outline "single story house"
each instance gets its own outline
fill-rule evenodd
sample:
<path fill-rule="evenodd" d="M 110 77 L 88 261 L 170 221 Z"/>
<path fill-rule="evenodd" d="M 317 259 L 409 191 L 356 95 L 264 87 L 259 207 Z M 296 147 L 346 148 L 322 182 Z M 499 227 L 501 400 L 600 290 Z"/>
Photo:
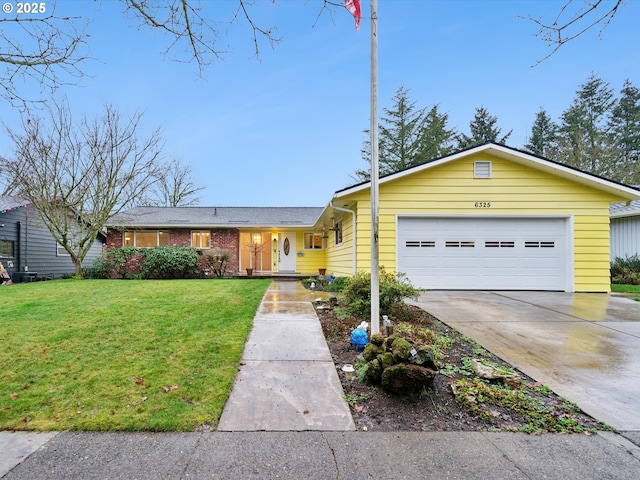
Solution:
<path fill-rule="evenodd" d="M 634 256 L 640 256 L 640 201 L 632 201 L 630 204 L 622 203 L 612 205 L 610 213 L 611 219 L 611 259 L 620 258 L 626 258 Z"/>
<path fill-rule="evenodd" d="M 64 274 L 72 274 L 76 271 L 69 254 L 54 239 L 50 232 L 42 223 L 40 217 L 28 201 L 16 196 L 0 196 L 0 261 L 10 275 L 14 283 L 44 278 L 54 279 L 60 277 Z M 91 266 L 94 260 L 102 255 L 102 250 L 106 237 L 100 234 L 83 263 L 84 266 Z"/>
<path fill-rule="evenodd" d="M 379 263 L 389 271 L 405 272 L 415 286 L 428 289 L 462 289 L 545 290 L 575 292 L 608 292 L 610 257 L 609 209 L 612 204 L 640 199 L 639 190 L 539 157 L 503 145 L 487 143 L 380 178 L 379 184 Z M 337 276 L 346 276 L 370 269 L 371 235 L 370 181 L 336 191 L 325 208 L 205 207 L 168 208 L 164 207 L 138 207 L 113 217 L 108 224 L 107 248 L 124 246 L 189 245 L 199 248 L 223 247 L 233 253 L 229 272 L 238 273 L 249 267 L 261 272 L 311 274 L 322 268 Z"/>

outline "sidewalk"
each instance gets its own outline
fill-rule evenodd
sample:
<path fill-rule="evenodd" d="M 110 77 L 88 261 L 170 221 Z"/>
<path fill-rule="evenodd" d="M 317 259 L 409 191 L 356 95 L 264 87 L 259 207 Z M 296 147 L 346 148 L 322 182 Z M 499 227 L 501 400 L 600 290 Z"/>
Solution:
<path fill-rule="evenodd" d="M 274 281 L 264 297 L 246 345 L 240 370 L 216 432 L 186 433 L 99 433 L 77 432 L 44 433 L 0 432 L 0 477 L 6 480 L 73 479 L 279 479 L 304 480 L 391 479 L 556 479 L 571 480 L 604 479 L 635 480 L 640 478 L 640 448 L 614 432 L 591 435 L 530 435 L 518 433 L 488 432 L 356 432 L 326 343 L 310 301 L 321 295 L 305 291 L 298 282 Z"/>
<path fill-rule="evenodd" d="M 521 480 L 555 479 L 562 480 L 637 480 L 640 476 L 640 461 L 623 446 L 619 446 L 598 435 L 530 435 L 518 433 L 442 432 L 419 433 L 413 432 L 385 433 L 363 432 L 244 432 L 180 433 L 155 434 L 151 433 L 79 433 L 61 432 L 2 478 L 11 480 L 176 479 L 219 479 L 350 480 L 354 479 Z"/>

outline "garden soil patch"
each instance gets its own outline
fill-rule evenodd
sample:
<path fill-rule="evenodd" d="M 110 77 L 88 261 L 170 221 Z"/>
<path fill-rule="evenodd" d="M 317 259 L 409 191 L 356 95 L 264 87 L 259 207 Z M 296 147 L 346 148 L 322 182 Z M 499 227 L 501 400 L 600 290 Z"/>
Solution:
<path fill-rule="evenodd" d="M 522 384 L 517 390 L 527 396 L 527 407 L 517 403 L 484 401 L 482 396 L 475 398 L 463 397 L 456 399 L 451 385 L 462 378 L 483 386 L 491 382 L 481 380 L 469 370 L 470 359 L 479 359 L 510 368 L 509 365 L 474 342 L 417 307 L 403 305 L 392 317 L 396 336 L 401 329 L 403 338 L 411 338 L 418 344 L 425 330 L 436 332 L 440 338 L 446 339 L 436 362 L 440 370 L 434 381 L 432 388 L 415 397 L 402 397 L 385 393 L 380 386 L 367 385 L 354 378 L 349 382 L 342 371 L 344 364 L 362 365 L 361 354 L 350 344 L 349 335 L 363 320 L 346 316 L 341 305 L 330 307 L 326 302 L 315 304 L 328 345 L 345 393 L 357 430 L 386 432 L 401 431 L 525 431 L 536 433 L 547 431 L 558 431 L 566 433 L 582 432 L 587 434 L 607 427 L 580 411 L 578 407 L 566 401 L 521 372 L 516 371 L 522 378 Z M 537 421 L 537 417 L 544 414 L 553 426 Z M 534 412 L 533 417 L 527 414 L 532 404 Z M 500 385 L 498 389 L 501 393 L 507 387 Z"/>

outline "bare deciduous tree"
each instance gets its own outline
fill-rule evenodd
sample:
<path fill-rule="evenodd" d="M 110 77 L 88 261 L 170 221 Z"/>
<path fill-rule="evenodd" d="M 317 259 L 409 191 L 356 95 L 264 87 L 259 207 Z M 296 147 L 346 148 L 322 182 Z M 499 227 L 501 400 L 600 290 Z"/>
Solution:
<path fill-rule="evenodd" d="M 48 119 L 36 118 L 23 121 L 23 131 L 8 130 L 8 135 L 15 145 L 15 153 L 12 159 L 0 158 L 3 173 L 14 187 L 14 193 L 27 199 L 39 214 L 42 222 L 61 246 L 70 254 L 77 275 L 81 274 L 83 261 L 98 233 L 105 225 L 110 216 L 135 203 L 142 197 L 158 178 L 158 161 L 163 144 L 159 131 L 155 130 L 146 139 L 140 136 L 142 113 L 137 113 L 127 118 L 112 106 L 105 106 L 102 116 L 92 119 L 84 118 L 78 123 L 74 123 L 66 101 L 51 107 Z"/>
<path fill-rule="evenodd" d="M 199 205 L 201 198 L 196 194 L 206 188 L 197 184 L 192 177 L 192 170 L 190 165 L 183 164 L 176 158 L 161 166 L 159 170 L 160 175 L 151 190 L 149 197 L 144 203 L 156 206 L 181 207 Z"/>
<path fill-rule="evenodd" d="M 547 56 L 535 63 L 538 64 L 550 57 L 564 45 L 594 28 L 598 28 L 600 34 L 607 28 L 620 9 L 625 4 L 625 0 L 566 0 L 555 18 L 552 22 L 547 22 L 529 15 L 529 19 L 535 23 L 540 29 L 535 35 L 540 37 L 551 49 Z"/>

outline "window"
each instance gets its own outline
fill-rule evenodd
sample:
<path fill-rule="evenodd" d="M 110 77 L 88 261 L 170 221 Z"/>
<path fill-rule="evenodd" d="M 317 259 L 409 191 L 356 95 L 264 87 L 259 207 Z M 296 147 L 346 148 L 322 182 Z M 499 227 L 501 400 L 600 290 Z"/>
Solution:
<path fill-rule="evenodd" d="M 59 256 L 70 256 L 70 255 L 61 244 L 56 244 L 56 255 Z"/>
<path fill-rule="evenodd" d="M 323 248 L 323 238 L 321 233 L 304 233 L 304 249 L 309 250 L 319 250 Z"/>
<path fill-rule="evenodd" d="M 342 244 L 343 240 L 342 223 L 343 222 L 337 222 L 334 227 L 335 233 L 335 244 L 338 245 Z"/>
<path fill-rule="evenodd" d="M 525 248 L 554 248 L 555 246 L 555 242 L 553 241 L 525 241 Z"/>
<path fill-rule="evenodd" d="M 492 178 L 492 161 L 474 161 L 474 178 Z"/>
<path fill-rule="evenodd" d="M 515 241 L 485 241 L 485 247 L 490 248 L 515 248 Z"/>
<path fill-rule="evenodd" d="M 191 236 L 191 246 L 197 248 L 210 248 L 210 231 L 192 231 Z"/>
<path fill-rule="evenodd" d="M 124 239 L 123 246 L 133 246 L 146 248 L 150 248 L 158 246 L 169 246 L 169 236 L 168 232 L 158 231 L 124 231 Z"/>
<path fill-rule="evenodd" d="M 0 258 L 13 258 L 14 256 L 14 241 L 8 240 L 0 240 Z"/>
<path fill-rule="evenodd" d="M 434 241 L 424 241 L 426 240 L 418 241 L 408 240 L 405 242 L 405 246 L 409 248 L 417 247 L 421 247 L 432 248 L 436 246 L 436 242 Z"/>
<path fill-rule="evenodd" d="M 445 243 L 445 247 L 450 248 L 452 247 L 457 248 L 474 248 L 475 246 L 475 242 L 473 241 L 446 241 Z"/>

